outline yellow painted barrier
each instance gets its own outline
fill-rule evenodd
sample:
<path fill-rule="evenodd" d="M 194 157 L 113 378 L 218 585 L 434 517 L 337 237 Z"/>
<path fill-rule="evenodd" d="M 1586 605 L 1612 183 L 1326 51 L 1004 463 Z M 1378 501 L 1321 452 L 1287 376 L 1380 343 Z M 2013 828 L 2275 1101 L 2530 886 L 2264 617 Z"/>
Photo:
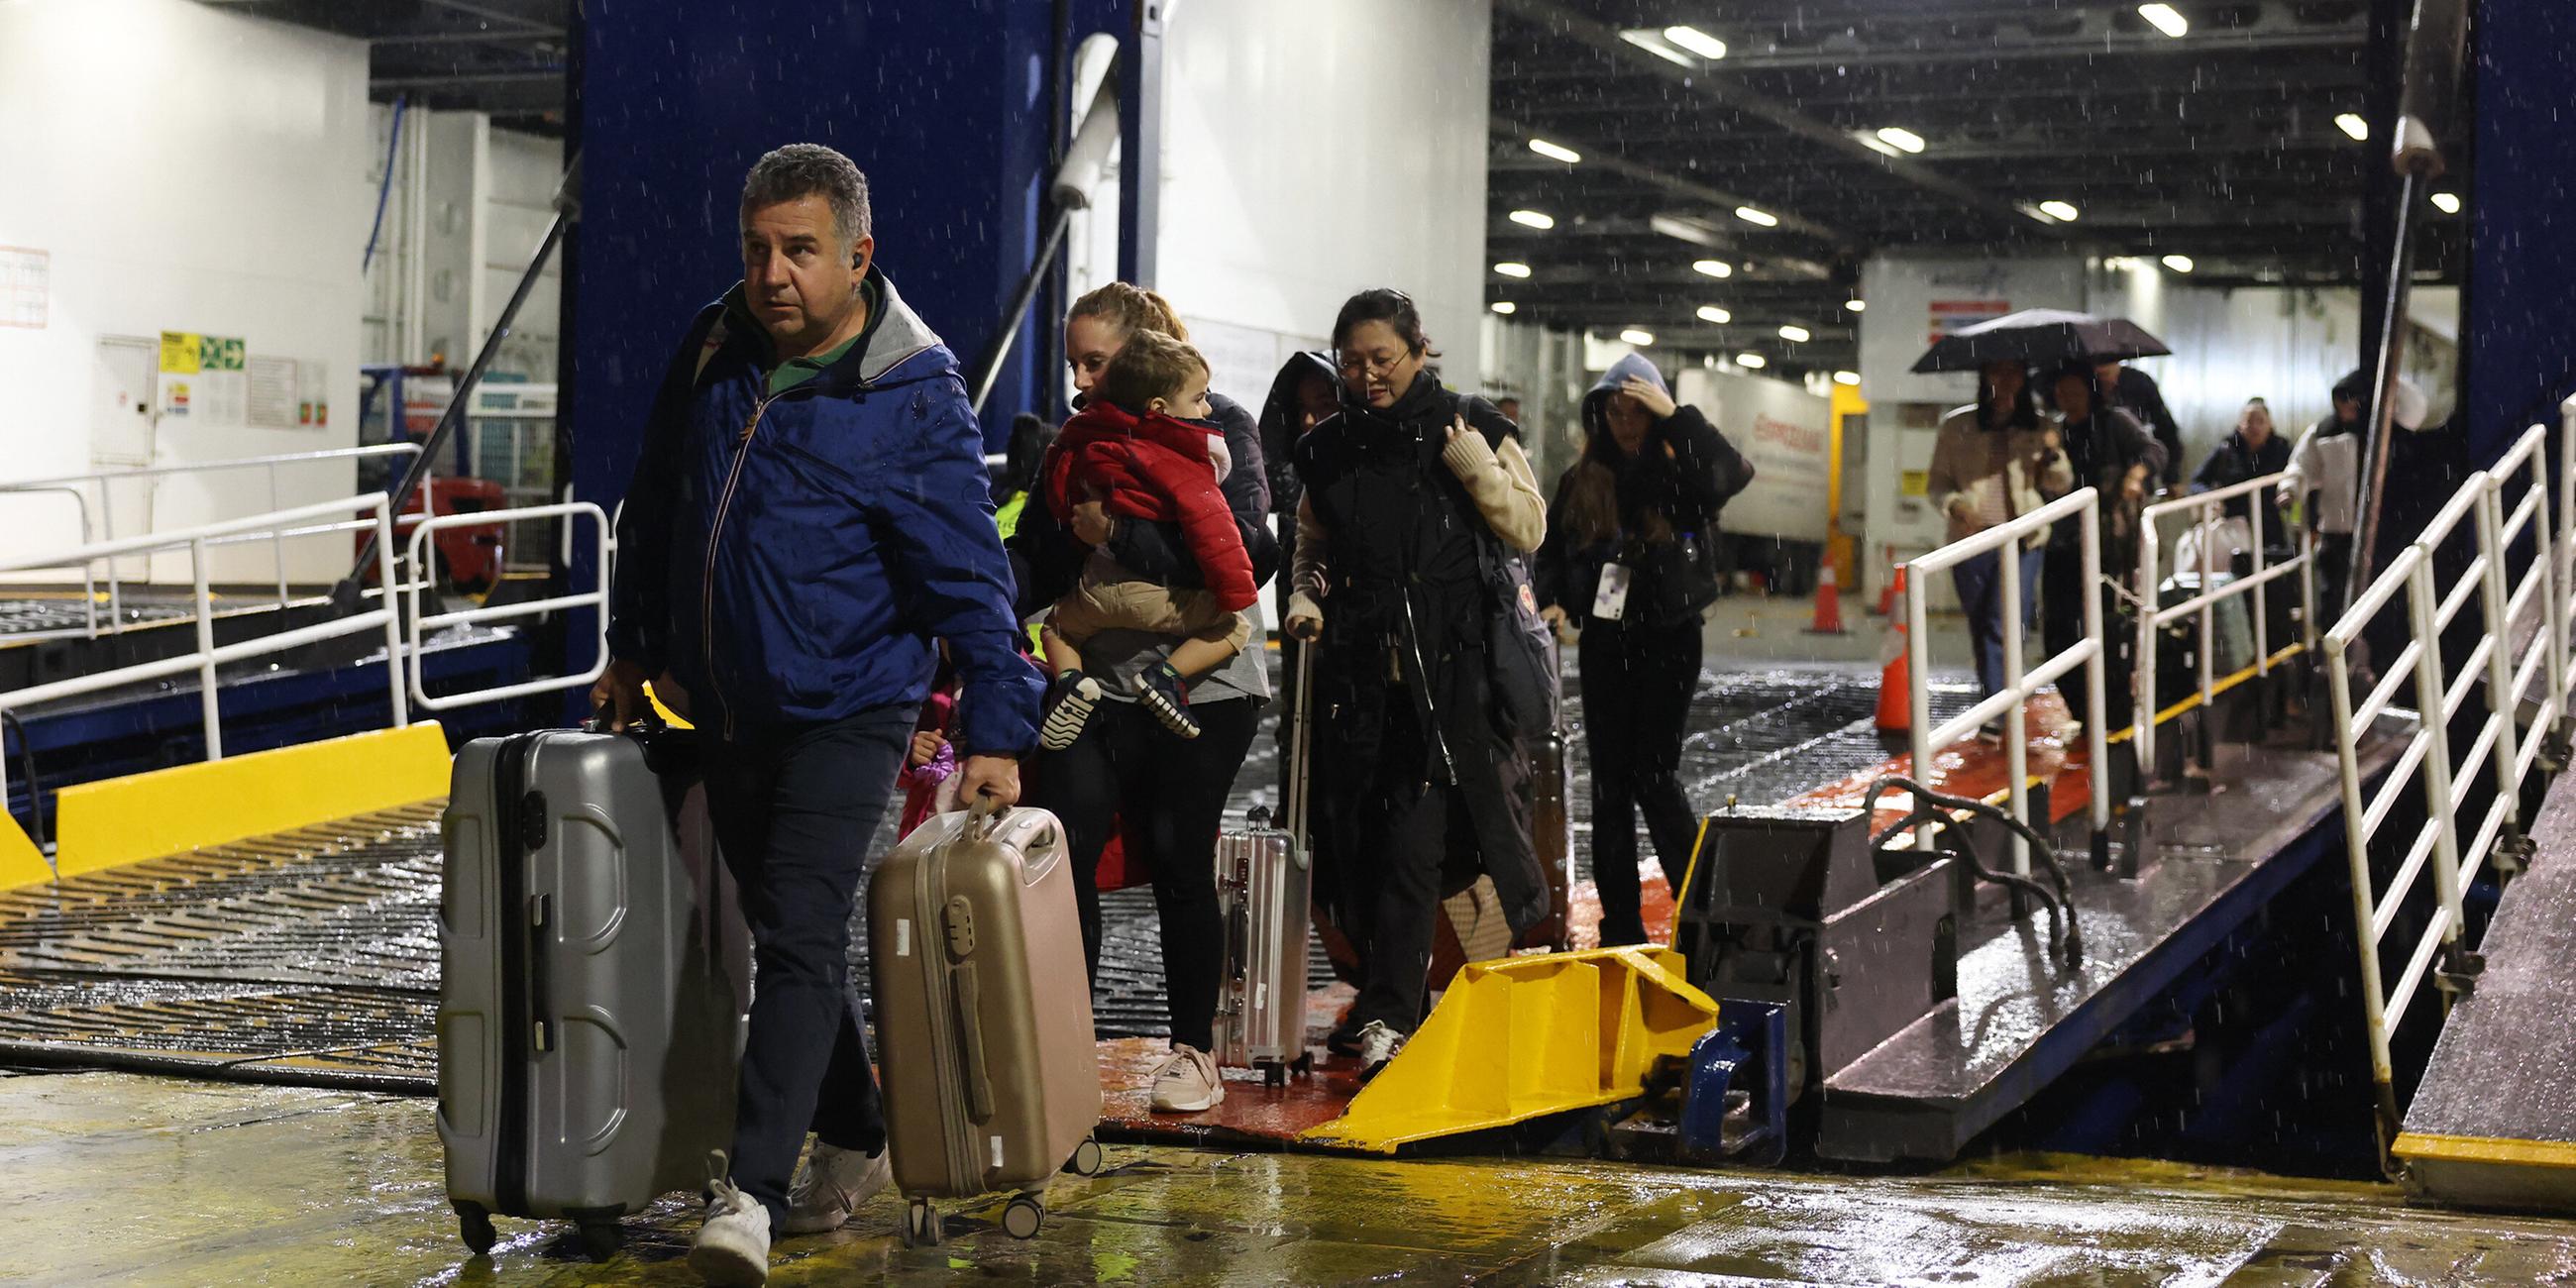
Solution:
<path fill-rule="evenodd" d="M 10 816 L 0 811 L 0 890 L 42 883 L 52 880 L 52 873 L 40 850 Z"/>
<path fill-rule="evenodd" d="M 1466 966 L 1404 1050 L 1367 1084 L 1342 1118 L 1306 1131 L 1307 1140 L 1385 1153 L 1407 1143 L 1514 1124 L 1550 1114 L 1613 1103 L 1640 1094 L 1649 1071 L 1664 1057 L 1686 1057 L 1694 1041 L 1716 1024 L 1718 1003 L 1685 981 L 1683 957 L 1666 947 L 1640 945 L 1500 959 Z"/>
<path fill-rule="evenodd" d="M 445 796 L 449 786 L 450 756 L 444 731 L 432 721 L 400 729 L 375 731 L 64 788 L 56 797 L 57 872 L 64 877 Z"/>

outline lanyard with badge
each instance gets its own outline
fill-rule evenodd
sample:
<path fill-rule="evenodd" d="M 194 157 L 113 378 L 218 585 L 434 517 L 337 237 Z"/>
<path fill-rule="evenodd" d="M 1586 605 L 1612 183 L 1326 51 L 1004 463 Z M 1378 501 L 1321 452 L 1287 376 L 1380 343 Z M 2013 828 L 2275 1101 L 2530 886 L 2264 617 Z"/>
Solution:
<path fill-rule="evenodd" d="M 1631 570 L 1623 563 L 1609 562 L 1602 567 L 1591 612 L 1592 617 L 1616 622 L 1622 618 L 1631 580 Z"/>

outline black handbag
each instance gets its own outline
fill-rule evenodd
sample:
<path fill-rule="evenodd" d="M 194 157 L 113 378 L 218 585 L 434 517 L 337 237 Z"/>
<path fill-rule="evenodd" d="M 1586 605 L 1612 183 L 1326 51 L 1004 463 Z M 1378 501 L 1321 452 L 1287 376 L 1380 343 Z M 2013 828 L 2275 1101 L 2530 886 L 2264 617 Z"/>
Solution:
<path fill-rule="evenodd" d="M 1558 729 L 1561 688 L 1554 634 L 1540 614 L 1525 558 L 1488 533 L 1480 533 L 1477 543 L 1481 573 L 1487 589 L 1487 651 L 1490 685 L 1507 728 L 1516 734 Z"/>

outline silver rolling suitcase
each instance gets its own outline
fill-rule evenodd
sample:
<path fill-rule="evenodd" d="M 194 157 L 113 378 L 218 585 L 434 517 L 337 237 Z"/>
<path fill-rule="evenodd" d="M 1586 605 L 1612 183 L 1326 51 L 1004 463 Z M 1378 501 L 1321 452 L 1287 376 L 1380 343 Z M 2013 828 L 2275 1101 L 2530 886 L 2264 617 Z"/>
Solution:
<path fill-rule="evenodd" d="M 1274 827 L 1268 809 L 1254 806 L 1246 829 L 1226 832 L 1218 840 L 1215 857 L 1217 886 L 1225 943 L 1213 1056 L 1221 1066 L 1261 1069 L 1270 1085 L 1283 1084 L 1290 1073 L 1311 1073 L 1313 1061 L 1307 1045 L 1307 998 L 1313 876 L 1305 830 L 1311 726 L 1308 719 L 1313 649 L 1300 650 L 1296 700 L 1291 715 L 1283 827 Z"/>
<path fill-rule="evenodd" d="M 444 827 L 445 865 L 440 914 L 443 977 L 438 1015 L 438 1133 L 445 1148 L 447 1188 L 466 1244 L 479 1254 L 493 1245 L 493 1214 L 575 1220 L 592 1255 L 612 1253 L 621 1237 L 618 1219 L 669 1192 L 703 1185 L 708 1152 L 729 1145 L 751 975 L 748 936 L 731 882 L 719 861 L 686 738 L 656 734 L 652 757 L 671 771 L 658 775 L 638 737 L 555 730 L 471 742 L 456 754 Z"/>

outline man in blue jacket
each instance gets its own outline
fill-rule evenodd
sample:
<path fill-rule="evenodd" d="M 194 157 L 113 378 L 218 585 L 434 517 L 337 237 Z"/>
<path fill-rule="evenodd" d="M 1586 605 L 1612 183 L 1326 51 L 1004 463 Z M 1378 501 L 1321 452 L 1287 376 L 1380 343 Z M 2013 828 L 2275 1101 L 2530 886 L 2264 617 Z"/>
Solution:
<path fill-rule="evenodd" d="M 848 927 L 872 836 L 893 789 L 943 640 L 962 680 L 957 731 L 964 794 L 1010 805 L 1019 796 L 1017 758 L 1033 749 L 1041 680 L 1016 650 L 1010 573 L 992 516 L 981 438 L 955 358 L 874 267 L 866 179 L 848 158 L 820 145 L 796 144 L 768 153 L 751 169 L 739 204 L 744 280 L 702 311 L 661 383 L 620 523 L 609 638 L 614 661 L 593 695 L 622 725 L 645 712 L 645 680 L 702 730 L 709 807 L 755 941 L 756 982 L 728 1177 L 718 1177 L 690 1264 L 715 1284 L 763 1283 L 772 1234 L 834 1229 L 889 1178 L 880 1100 L 848 975 Z M 818 1138 L 805 1172 L 789 1185 L 809 1127 Z"/>

